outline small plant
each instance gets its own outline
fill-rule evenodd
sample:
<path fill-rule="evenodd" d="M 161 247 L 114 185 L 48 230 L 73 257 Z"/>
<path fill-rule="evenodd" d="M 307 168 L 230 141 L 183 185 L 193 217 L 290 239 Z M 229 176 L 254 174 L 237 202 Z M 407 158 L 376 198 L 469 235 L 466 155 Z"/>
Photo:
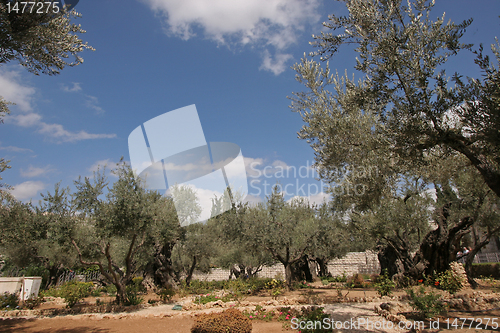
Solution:
<path fill-rule="evenodd" d="M 37 307 L 42 303 L 44 302 L 44 298 L 41 296 L 37 296 L 39 297 L 31 297 L 24 301 L 23 306 L 23 307 L 31 310 Z"/>
<path fill-rule="evenodd" d="M 435 280 L 435 286 L 440 289 L 447 291 L 453 294 L 460 290 L 463 286 L 465 281 L 463 281 L 462 277 L 457 275 L 450 269 L 449 269 L 444 272 L 440 273 Z"/>
<path fill-rule="evenodd" d="M 101 296 L 101 292 L 100 288 L 94 288 L 93 290 L 92 288 L 91 295 L 91 296 L 96 297 L 97 297 Z"/>
<path fill-rule="evenodd" d="M 127 306 L 132 306 L 141 304 L 142 303 L 144 299 L 142 297 L 138 296 L 138 294 L 142 289 L 142 282 L 143 278 L 142 277 L 138 278 L 133 278 L 132 283 L 131 285 L 126 286 L 126 300 L 123 304 Z"/>
<path fill-rule="evenodd" d="M 272 321 L 275 315 L 275 311 L 266 311 L 262 306 L 258 305 L 257 305 L 253 311 L 249 311 L 245 310 L 243 312 L 244 315 L 251 320 L 253 320 Z"/>
<path fill-rule="evenodd" d="M 314 322 L 312 323 L 318 322 L 322 322 L 330 316 L 322 311 L 325 310 L 321 307 L 311 306 L 313 307 L 306 307 L 302 308 L 300 316 L 298 316 L 298 322 Z M 333 329 L 325 329 L 321 327 L 317 327 L 315 328 L 307 328 L 299 330 L 303 333 L 322 333 L 333 332 Z"/>
<path fill-rule="evenodd" d="M 321 277 L 323 284 L 333 283 L 338 282 L 343 283 L 347 282 L 347 273 L 344 271 L 342 275 L 340 275 L 332 277 Z"/>
<path fill-rule="evenodd" d="M 70 308 L 77 304 L 81 300 L 86 297 L 90 295 L 90 291 L 92 287 L 92 283 L 81 282 L 75 281 L 71 281 L 65 283 L 61 286 L 59 291 L 60 297 L 64 298 L 68 308 Z"/>
<path fill-rule="evenodd" d="M 395 286 L 395 283 L 389 278 L 387 269 L 384 269 L 384 271 L 382 275 L 378 276 L 374 284 L 375 287 L 380 296 L 388 296 L 392 294 L 392 290 Z"/>
<path fill-rule="evenodd" d="M 363 278 L 361 274 L 356 274 L 352 276 L 354 277 L 349 278 L 346 283 L 346 287 L 351 288 L 363 288 L 365 287 L 365 283 Z"/>
<path fill-rule="evenodd" d="M 282 294 L 284 286 L 284 282 L 281 280 L 273 279 L 267 283 L 266 284 L 266 289 L 270 290 L 270 295 L 274 298 L 272 299 L 276 299 Z"/>
<path fill-rule="evenodd" d="M 115 296 L 117 292 L 117 289 L 115 285 L 113 284 L 107 284 L 105 288 L 105 292 L 110 296 Z"/>
<path fill-rule="evenodd" d="M 231 296 L 231 298 L 239 303 L 244 298 L 250 293 L 252 292 L 252 291 L 249 284 L 244 281 L 240 279 L 235 279 L 237 280 L 231 280 L 225 281 L 224 288 Z"/>
<path fill-rule="evenodd" d="M 97 306 L 99 306 L 104 304 L 104 303 L 101 299 L 97 298 L 96 297 L 95 304 Z"/>
<path fill-rule="evenodd" d="M 225 333 L 229 332 L 234 333 L 252 333 L 252 324 L 250 320 L 239 311 L 235 309 L 230 309 L 220 313 L 202 314 L 197 317 L 194 324 L 191 329 L 191 333 Z"/>
<path fill-rule="evenodd" d="M 414 309 L 418 311 L 420 316 L 424 318 L 432 318 L 439 314 L 446 313 L 446 305 L 440 300 L 441 296 L 433 292 L 426 292 L 425 287 L 421 286 L 416 294 L 413 289 L 406 290 L 410 298 L 410 303 Z"/>
<path fill-rule="evenodd" d="M 305 281 L 301 281 L 299 282 L 294 285 L 294 289 L 310 289 L 314 287 Z"/>
<path fill-rule="evenodd" d="M 19 300 L 19 296 L 15 293 L 10 293 L 6 292 L 2 295 L 0 295 L 0 309 L 11 310 L 18 308 Z"/>
<path fill-rule="evenodd" d="M 156 293 L 160 296 L 160 300 L 165 304 L 170 302 L 172 298 L 175 294 L 176 293 L 174 289 L 170 286 L 167 286 L 162 288 Z"/>

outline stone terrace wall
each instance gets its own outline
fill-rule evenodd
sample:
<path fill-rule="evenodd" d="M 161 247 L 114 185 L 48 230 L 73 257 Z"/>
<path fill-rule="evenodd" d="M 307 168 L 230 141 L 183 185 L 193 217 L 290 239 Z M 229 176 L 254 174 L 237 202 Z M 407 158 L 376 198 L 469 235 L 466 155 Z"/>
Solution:
<path fill-rule="evenodd" d="M 332 260 L 328 265 L 329 272 L 334 276 L 341 275 L 345 272 L 347 276 L 350 276 L 357 273 L 370 274 L 377 274 L 381 271 L 376 253 L 369 251 L 366 252 L 353 252 L 349 253 L 343 258 Z M 211 270 L 211 272 L 207 274 L 196 272 L 193 275 L 193 279 L 208 281 L 219 280 L 225 280 L 229 278 L 229 270 L 217 268 Z M 259 277 L 275 278 L 277 276 L 284 278 L 285 274 L 284 268 L 282 264 L 278 264 L 268 267 L 264 267 L 258 274 Z"/>
<path fill-rule="evenodd" d="M 328 265 L 328 269 L 332 276 L 342 275 L 345 272 L 348 277 L 357 273 L 366 274 L 380 274 L 380 266 L 376 252 L 368 251 L 365 252 L 352 252 L 341 258 L 331 261 Z"/>

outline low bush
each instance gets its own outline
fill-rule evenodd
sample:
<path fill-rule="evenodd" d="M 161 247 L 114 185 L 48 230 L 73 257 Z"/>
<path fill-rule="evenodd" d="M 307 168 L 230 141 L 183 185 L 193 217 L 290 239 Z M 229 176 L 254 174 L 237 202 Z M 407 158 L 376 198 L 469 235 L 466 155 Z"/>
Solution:
<path fill-rule="evenodd" d="M 214 294 L 205 294 L 207 295 L 203 295 L 197 296 L 195 302 L 199 304 L 206 304 L 210 302 L 214 302 L 220 300 L 224 301 L 222 302 L 227 302 L 231 300 L 233 298 L 229 295 L 221 297 Z"/>
<path fill-rule="evenodd" d="M 421 286 L 416 294 L 412 288 L 406 291 L 410 299 L 410 303 L 413 308 L 418 311 L 419 316 L 423 318 L 432 318 L 439 314 L 442 314 L 446 312 L 446 305 L 441 300 L 441 295 L 437 294 L 433 292 L 426 292 L 425 287 Z"/>
<path fill-rule="evenodd" d="M 39 297 L 31 297 L 24 301 L 23 306 L 24 308 L 32 310 L 33 309 L 37 307 L 42 303 L 44 302 L 44 300 L 42 296 L 37 296 Z"/>
<path fill-rule="evenodd" d="M 299 282 L 294 283 L 293 288 L 294 289 L 311 289 L 314 287 L 305 281 L 301 281 Z"/>
<path fill-rule="evenodd" d="M 366 285 L 364 280 L 361 274 L 356 274 L 354 275 L 346 281 L 346 287 L 351 288 L 364 288 Z"/>
<path fill-rule="evenodd" d="M 124 305 L 128 306 L 132 306 L 141 304 L 142 303 L 144 299 L 138 295 L 145 289 L 142 285 L 143 278 L 141 277 L 137 277 L 132 279 L 132 284 L 126 286 L 126 299 L 124 303 Z"/>
<path fill-rule="evenodd" d="M 253 320 L 272 321 L 276 313 L 275 311 L 269 311 L 265 310 L 262 306 L 258 305 L 257 305 L 254 310 L 249 311 L 244 309 L 243 314 L 251 320 Z"/>
<path fill-rule="evenodd" d="M 117 289 L 115 285 L 113 284 L 107 284 L 105 288 L 105 292 L 110 296 L 115 296 L 117 291 Z"/>
<path fill-rule="evenodd" d="M 453 294 L 460 290 L 464 286 L 465 280 L 460 276 L 455 274 L 452 269 L 449 269 L 444 272 L 440 273 L 435 279 L 435 286 L 440 289 L 447 291 Z"/>
<path fill-rule="evenodd" d="M 486 263 L 482 264 L 473 264 L 471 270 L 472 268 L 472 275 L 474 278 L 485 277 L 491 277 L 496 279 L 500 279 L 500 264 L 496 263 Z"/>
<path fill-rule="evenodd" d="M 230 309 L 220 313 L 202 314 L 197 317 L 191 329 L 191 333 L 225 333 L 229 332 L 234 333 L 252 333 L 252 324 L 249 318 L 245 317 L 241 312 L 235 309 Z"/>
<path fill-rule="evenodd" d="M 19 298 L 18 294 L 5 292 L 4 294 L 0 294 L 0 309 L 8 310 L 12 310 L 18 308 L 19 302 Z"/>
<path fill-rule="evenodd" d="M 157 292 L 157 295 L 159 295 L 162 302 L 163 303 L 169 303 L 176 292 L 175 291 L 171 286 L 167 286 L 162 288 Z"/>
<path fill-rule="evenodd" d="M 374 285 L 376 289 L 380 296 L 388 296 L 392 294 L 392 290 L 395 286 L 395 284 L 392 280 L 388 275 L 388 273 L 387 269 L 384 269 L 384 273 L 383 274 L 378 276 L 376 280 L 374 281 Z"/>
<path fill-rule="evenodd" d="M 70 281 L 63 284 L 59 289 L 59 293 L 60 297 L 64 298 L 67 305 L 67 307 L 72 307 L 78 303 L 82 299 L 89 296 L 93 285 L 89 282 Z"/>
<path fill-rule="evenodd" d="M 324 312 L 322 307 L 311 306 L 313 307 L 303 307 L 300 314 L 297 318 L 297 322 L 300 323 L 300 322 L 313 323 L 319 322 L 323 323 L 325 319 L 331 317 Z M 302 333 L 322 333 L 333 332 L 333 329 L 328 329 L 321 327 L 312 327 L 306 326 L 305 330 L 301 328 L 300 331 Z M 315 326 L 314 324 L 311 326 Z M 294 328 L 292 325 L 292 329 Z"/>
<path fill-rule="evenodd" d="M 326 284 L 331 283 L 339 282 L 343 283 L 347 282 L 347 275 L 345 271 L 342 275 L 340 275 L 332 277 L 320 277 L 320 279 L 325 283 L 326 281 Z"/>

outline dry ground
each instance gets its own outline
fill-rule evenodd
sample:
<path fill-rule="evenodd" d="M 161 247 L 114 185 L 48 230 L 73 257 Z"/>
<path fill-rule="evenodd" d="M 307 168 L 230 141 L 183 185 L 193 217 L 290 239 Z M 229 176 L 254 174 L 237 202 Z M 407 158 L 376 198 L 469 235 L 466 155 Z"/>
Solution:
<path fill-rule="evenodd" d="M 57 316 L 48 318 L 32 317 L 16 318 L 6 317 L 0 320 L 0 332 L 54 333 L 70 333 L 97 332 L 101 333 L 116 332 L 145 332 L 189 333 L 196 313 L 214 311 L 221 311 L 221 309 L 216 309 L 185 311 L 176 311 L 172 310 L 173 303 L 145 308 L 126 313 L 88 314 Z M 351 302 L 355 300 L 365 300 L 377 297 L 377 293 L 373 290 L 342 290 L 342 296 L 350 299 L 350 303 L 338 303 L 338 293 L 336 289 L 326 289 L 318 282 L 313 289 L 309 289 L 287 293 L 279 298 L 310 300 L 310 302 L 321 302 L 327 311 L 335 320 L 344 321 L 359 318 L 364 318 L 374 322 L 387 321 L 373 311 L 374 306 L 389 300 L 387 299 L 377 300 L 373 302 Z M 425 321 L 426 332 L 489 332 L 500 331 L 500 328 L 492 329 L 491 320 L 489 328 L 479 325 L 479 318 L 499 318 L 495 321 L 500 321 L 500 313 L 499 308 L 488 311 L 464 312 L 450 311 L 446 317 L 440 318 L 440 328 L 429 330 L 429 322 Z M 254 333 L 288 332 L 282 328 L 282 324 L 276 321 L 270 322 L 252 321 Z M 371 329 L 362 328 L 346 330 L 337 330 L 337 332 L 408 332 L 404 330 L 372 327 Z M 247 297 L 244 301 L 251 302 L 246 308 L 253 309 L 258 302 L 269 301 L 271 297 L 264 295 Z M 60 301 L 43 303 L 40 309 L 64 308 L 64 304 Z M 459 324 L 459 329 L 447 325 L 446 318 L 452 324 L 456 317 Z M 465 322 L 464 329 L 460 329 L 462 321 L 457 318 L 474 318 L 471 326 L 471 319 Z M 485 293 L 493 293 L 492 289 L 482 285 L 481 291 Z M 87 298 L 84 304 L 95 304 L 95 298 Z M 394 296 L 406 295 L 404 291 L 397 291 Z M 473 291 L 469 289 L 459 293 L 472 293 Z M 146 300 L 157 296 L 153 294 L 147 296 Z M 112 299 L 99 298 L 105 302 Z M 177 304 L 184 301 L 176 299 Z"/>

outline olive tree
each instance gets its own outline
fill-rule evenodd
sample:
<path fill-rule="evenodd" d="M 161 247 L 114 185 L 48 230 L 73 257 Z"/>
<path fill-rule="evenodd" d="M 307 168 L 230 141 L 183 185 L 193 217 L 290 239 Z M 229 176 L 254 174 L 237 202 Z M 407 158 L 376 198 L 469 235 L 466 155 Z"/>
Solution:
<path fill-rule="evenodd" d="M 346 212 L 356 212 L 363 217 L 381 210 L 387 200 L 393 200 L 404 212 L 409 201 L 400 203 L 398 191 L 402 180 L 421 179 L 423 188 L 434 187 L 431 174 L 444 171 L 439 169 L 443 160 L 463 157 L 475 168 L 491 191 L 500 197 L 500 180 L 498 146 L 499 141 L 498 92 L 498 67 L 492 66 L 480 47 L 476 61 L 485 75 L 483 79 L 469 79 L 465 83 L 458 73 L 453 75 L 450 83 L 444 67 L 448 59 L 461 52 L 470 52 L 473 46 L 461 43 L 461 38 L 472 20 L 456 24 L 441 17 L 434 21 L 430 19 L 433 2 L 418 0 L 405 2 L 398 0 L 343 0 L 349 12 L 347 16 L 330 15 L 329 21 L 324 23 L 326 30 L 314 38 L 312 45 L 318 49 L 310 55 L 320 58 L 320 62 L 305 57 L 294 66 L 297 80 L 306 86 L 307 92 L 293 93 L 291 109 L 301 114 L 305 123 L 298 137 L 307 140 L 315 151 L 315 161 L 321 177 L 330 183 L 330 191 L 343 206 Z M 446 269 L 452 257 L 444 254 L 452 252 L 456 243 L 474 222 L 474 215 L 463 215 L 458 219 L 449 219 L 450 202 L 440 201 L 433 218 L 439 228 L 422 239 L 420 255 L 412 265 L 420 267 L 415 274 Z M 328 60 L 336 55 L 344 45 L 353 45 L 357 55 L 355 69 L 364 76 L 358 80 L 333 73 Z M 442 248 L 448 249 L 431 256 L 428 250 Z M 357 185 L 358 191 L 344 191 Z M 498 61 L 497 47 L 492 47 Z M 344 190 L 340 193 L 334 191 L 339 187 Z M 457 175 L 450 175 L 450 180 Z"/>
<path fill-rule="evenodd" d="M 99 172 L 95 173 L 94 182 L 88 178 L 80 179 L 74 183 L 78 189 L 74 196 L 75 208 L 86 216 L 74 236 L 72 242 L 78 254 L 80 263 L 84 265 L 97 265 L 102 275 L 118 289 L 116 299 L 119 304 L 127 301 L 126 286 L 138 272 L 140 267 L 138 260 L 142 252 L 148 250 L 147 239 L 154 223 L 169 223 L 172 227 L 178 223 L 170 223 L 165 221 L 166 215 L 158 211 L 162 208 L 163 200 L 159 193 L 145 190 L 140 178 L 136 177 L 131 167 L 122 161 L 114 172 L 118 179 L 103 198 L 103 191 L 107 184 L 106 179 L 103 174 Z"/>

